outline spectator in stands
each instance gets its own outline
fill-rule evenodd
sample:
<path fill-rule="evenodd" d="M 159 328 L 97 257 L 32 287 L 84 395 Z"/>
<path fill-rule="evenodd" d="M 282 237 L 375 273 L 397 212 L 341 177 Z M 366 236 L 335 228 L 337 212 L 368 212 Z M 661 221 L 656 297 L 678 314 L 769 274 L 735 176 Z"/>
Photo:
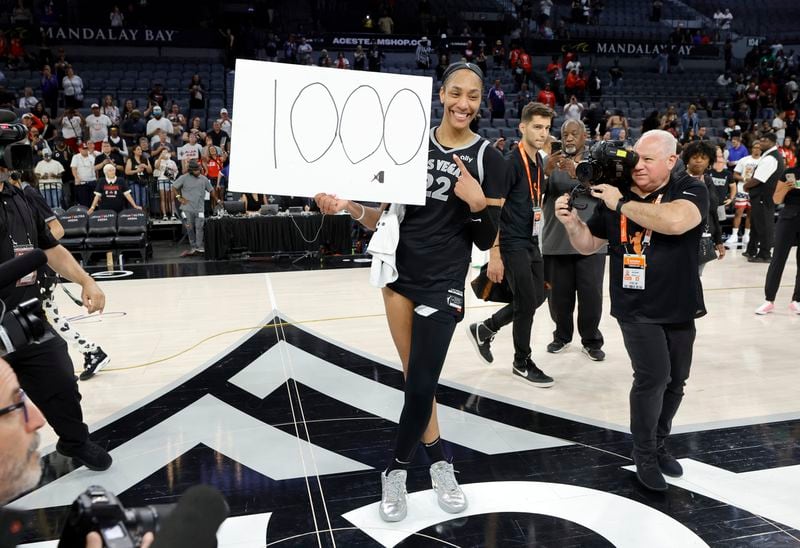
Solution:
<path fill-rule="evenodd" d="M 555 95 L 557 101 L 560 100 L 561 94 L 561 87 L 563 80 L 563 69 L 558 55 L 552 55 L 550 63 L 547 66 L 545 70 L 549 79 L 550 89 Z"/>
<path fill-rule="evenodd" d="M 141 119 L 141 114 L 138 110 L 134 109 L 129 117 L 124 120 L 120 129 L 120 133 L 129 147 L 135 146 L 141 137 L 145 136 L 147 129 L 145 122 Z"/>
<path fill-rule="evenodd" d="M 85 122 L 89 136 L 88 141 L 95 151 L 100 151 L 104 142 L 108 140 L 108 130 L 112 123 L 111 119 L 101 112 L 99 104 L 93 103 L 91 106 L 91 114 L 86 117 Z"/>
<path fill-rule="evenodd" d="M 176 139 L 183 134 L 187 125 L 186 119 L 180 111 L 180 107 L 177 103 L 173 102 L 169 112 L 166 117 L 172 125 L 171 135 L 176 137 Z"/>
<path fill-rule="evenodd" d="M 61 203 L 65 205 L 73 203 L 74 191 L 74 179 L 71 168 L 71 161 L 72 155 L 63 138 L 57 136 L 53 142 L 54 146 L 52 150 L 53 159 L 61 164 L 64 169 L 61 179 L 62 183 L 61 189 L 65 193 Z"/>
<path fill-rule="evenodd" d="M 543 89 L 539 93 L 537 97 L 537 101 L 544 104 L 550 108 L 554 110 L 556 103 L 556 95 L 551 91 L 550 87 L 550 83 L 547 83 Z"/>
<path fill-rule="evenodd" d="M 220 121 L 213 122 L 211 131 L 207 132 L 207 137 L 211 138 L 213 144 L 218 147 L 224 148 L 230 137 L 226 132 L 222 130 Z"/>
<path fill-rule="evenodd" d="M 149 106 L 153 106 L 157 105 L 163 110 L 166 106 L 168 99 L 166 95 L 163 90 L 163 86 L 159 83 L 155 83 L 150 91 L 148 95 Z"/>
<path fill-rule="evenodd" d="M 189 116 L 192 117 L 196 116 L 198 112 L 200 112 L 204 110 L 206 106 L 205 101 L 206 93 L 199 74 L 194 74 L 192 77 L 188 88 L 189 92 Z"/>
<path fill-rule="evenodd" d="M 739 160 L 740 160 L 748 155 L 748 151 L 741 141 L 741 134 L 738 130 L 731 133 L 731 140 L 727 147 L 728 165 L 729 169 L 735 169 Z M 760 155 L 760 149 L 759 151 L 759 157 Z"/>
<path fill-rule="evenodd" d="M 198 137 L 196 133 L 188 133 L 188 142 L 177 149 L 177 158 L 181 168 L 181 172 L 188 172 L 188 162 L 191 160 L 200 160 L 202 153 L 202 147 L 198 142 Z"/>
<path fill-rule="evenodd" d="M 361 44 L 358 44 L 354 53 L 354 57 L 353 66 L 354 70 L 366 70 L 366 54 Z"/>
<path fill-rule="evenodd" d="M 221 130 L 226 133 L 227 133 L 229 138 L 232 134 L 232 119 L 230 118 L 228 110 L 225 108 L 220 109 L 220 117 L 216 120 L 220 125 Z"/>
<path fill-rule="evenodd" d="M 527 83 L 523 83 L 520 90 L 517 95 L 515 102 L 515 106 L 517 110 L 516 118 L 521 118 L 523 107 L 533 100 L 533 95 L 529 89 Z"/>
<path fill-rule="evenodd" d="M 486 100 L 489 112 L 490 112 L 490 121 L 493 121 L 497 118 L 502 120 L 505 116 L 505 93 L 502 88 L 500 79 L 496 79 L 493 86 L 489 91 Z"/>
<path fill-rule="evenodd" d="M 499 68 L 503 66 L 505 62 L 506 56 L 506 51 L 503 45 L 503 40 L 497 40 L 492 50 L 492 55 L 495 67 Z"/>
<path fill-rule="evenodd" d="M 311 64 L 311 55 L 313 51 L 313 47 L 311 45 L 304 36 L 300 38 L 300 43 L 297 47 L 297 51 L 298 63 L 302 65 L 307 65 Z"/>
<path fill-rule="evenodd" d="M 790 137 L 794 142 L 798 142 L 798 137 L 800 137 L 800 121 L 798 121 L 796 110 L 792 109 L 787 111 L 787 115 L 785 131 L 785 137 Z"/>
<path fill-rule="evenodd" d="M 317 65 L 321 67 L 331 67 L 332 63 L 327 50 L 326 49 L 322 49 L 319 56 L 318 60 Z"/>
<path fill-rule="evenodd" d="M 416 49 L 415 56 L 418 70 L 419 69 L 427 70 L 431 68 L 432 64 L 431 56 L 432 50 L 430 42 L 427 36 L 423 36 L 419 41 Z"/>
<path fill-rule="evenodd" d="M 47 113 L 43 113 L 40 118 L 42 122 L 43 128 L 41 131 L 42 138 L 46 140 L 50 144 L 52 149 L 52 142 L 58 132 L 55 126 L 52 122 L 49 115 Z"/>
<path fill-rule="evenodd" d="M 613 65 L 609 70 L 608 73 L 610 77 L 610 86 L 617 94 L 622 90 L 622 86 L 624 71 L 619 65 L 619 60 L 615 58 Z"/>
<path fill-rule="evenodd" d="M 82 143 L 80 147 L 80 153 L 72 156 L 71 165 L 75 189 L 74 194 L 75 202 L 88 208 L 91 204 L 93 194 L 96 182 L 96 177 L 94 151 L 91 151 L 86 143 Z"/>
<path fill-rule="evenodd" d="M 376 40 L 373 40 L 369 46 L 369 50 L 367 53 L 367 65 L 369 68 L 370 72 L 381 72 L 381 64 L 383 63 L 383 59 L 386 57 L 380 49 Z"/>
<path fill-rule="evenodd" d="M 203 216 L 204 208 L 204 197 L 206 192 L 213 194 L 214 190 L 209 181 L 201 172 L 199 162 L 193 161 L 189 163 L 189 172 L 180 176 L 173 185 L 176 193 L 176 197 L 180 203 L 182 212 L 191 249 L 181 254 L 181 256 L 189 256 L 204 252 L 203 230 L 205 221 Z"/>
<path fill-rule="evenodd" d="M 61 134 L 70 150 L 74 153 L 79 152 L 79 147 L 83 142 L 83 119 L 77 109 L 73 107 L 67 107 L 56 122 L 57 127 L 60 126 Z"/>
<path fill-rule="evenodd" d="M 98 179 L 104 172 L 104 168 L 108 165 L 113 166 L 119 173 L 123 174 L 124 170 L 125 162 L 122 156 L 118 153 L 113 152 L 110 144 L 105 140 L 102 144 L 102 151 L 94 157 L 96 175 Z"/>
<path fill-rule="evenodd" d="M 118 125 L 122 122 L 119 108 L 115 104 L 114 98 L 110 95 L 106 95 L 103 99 L 103 103 L 101 109 L 102 113 L 110 119 L 113 125 Z"/>
<path fill-rule="evenodd" d="M 572 95 L 569 102 L 564 107 L 563 111 L 565 119 L 570 120 L 581 121 L 584 109 L 584 105 L 578 101 L 576 96 Z"/>
<path fill-rule="evenodd" d="M 117 5 L 115 5 L 109 15 L 110 25 L 113 28 L 119 28 L 123 27 L 125 17 Z"/>
<path fill-rule="evenodd" d="M 735 118 L 731 117 L 727 119 L 726 126 L 723 130 L 727 140 L 731 140 L 734 133 L 739 133 L 741 136 L 741 126 L 737 124 Z"/>
<path fill-rule="evenodd" d="M 21 120 L 23 124 L 27 128 L 28 132 L 28 137 L 30 137 L 30 132 L 32 129 L 36 129 L 40 131 L 44 129 L 44 125 L 42 121 L 38 117 L 31 113 L 26 113 L 22 115 Z"/>
<path fill-rule="evenodd" d="M 377 22 L 379 28 L 383 34 L 393 34 L 394 30 L 394 22 L 390 15 L 388 11 L 384 11 L 382 16 Z"/>
<path fill-rule="evenodd" d="M 120 136 L 118 126 L 112 125 L 109 129 L 109 136 L 107 140 L 111 147 L 112 152 L 120 155 L 123 159 L 127 159 L 128 155 L 128 149 L 125 140 Z"/>
<path fill-rule="evenodd" d="M 696 111 L 697 109 L 694 104 L 690 104 L 686 112 L 681 115 L 681 136 L 688 140 L 688 133 L 690 129 L 696 134 L 699 129 L 699 118 Z"/>
<path fill-rule="evenodd" d="M 48 151 L 43 152 L 43 159 L 37 163 L 34 169 L 34 173 L 38 182 L 38 186 L 48 205 L 52 208 L 61 207 L 63 195 L 62 188 L 62 176 L 64 172 L 64 168 L 62 164 L 52 159 L 52 152 Z"/>
<path fill-rule="evenodd" d="M 732 27 L 733 17 L 730 8 L 726 8 L 721 18 L 721 25 L 722 37 L 726 39 L 730 36 L 730 31 Z"/>
<path fill-rule="evenodd" d="M 28 141 L 32 149 L 34 162 L 42 158 L 44 151 L 51 151 L 49 145 L 45 140 L 41 138 L 38 128 L 31 128 L 29 134 Z"/>
<path fill-rule="evenodd" d="M 70 64 L 68 60 L 66 59 L 66 55 L 63 47 L 59 47 L 57 51 L 57 55 L 53 65 L 58 82 L 62 82 L 65 75 L 66 77 L 67 68 Z"/>
<path fill-rule="evenodd" d="M 733 228 L 731 236 L 726 241 L 727 247 L 735 247 L 738 243 L 738 233 L 743 215 L 747 215 L 744 233 L 741 243 L 743 247 L 749 247 L 751 224 L 751 202 L 749 194 L 744 187 L 746 181 L 750 179 L 754 172 L 760 158 L 762 149 L 760 143 L 754 143 L 752 147 L 752 154 L 744 156 L 737 161 L 733 170 L 733 176 L 737 186 L 737 191 L 734 204 L 735 214 L 732 224 Z M 730 166 L 730 153 L 729 151 L 728 165 Z M 749 254 L 749 249 L 743 253 Z"/>
<path fill-rule="evenodd" d="M 23 96 L 19 98 L 18 102 L 18 106 L 21 112 L 26 112 L 31 111 L 35 105 L 39 102 L 37 98 L 33 95 L 33 91 L 31 87 L 26 86 L 23 92 Z"/>
<path fill-rule="evenodd" d="M 539 14 L 538 23 L 540 27 L 545 26 L 550 19 L 552 9 L 554 4 L 553 0 L 540 0 L 539 5 Z"/>
<path fill-rule="evenodd" d="M 334 67 L 340 69 L 345 69 L 345 70 L 350 68 L 350 63 L 343 51 L 338 52 L 336 61 L 334 63 Z"/>
<path fill-rule="evenodd" d="M 155 136 L 151 139 L 150 146 L 153 156 L 156 157 L 160 156 L 161 152 L 165 150 L 170 152 L 171 156 L 175 151 L 175 149 L 169 141 L 168 143 L 166 136 L 162 130 L 158 129 Z"/>
<path fill-rule="evenodd" d="M 59 83 L 55 75 L 52 74 L 51 69 L 49 65 L 43 65 L 40 88 L 41 89 L 42 99 L 50 112 L 51 116 L 55 116 L 57 112 L 57 108 L 59 88 Z"/>
<path fill-rule="evenodd" d="M 795 168 L 797 165 L 797 156 L 795 147 L 793 142 L 790 137 L 783 137 L 782 144 L 779 148 L 779 150 L 783 156 L 786 168 Z"/>
<path fill-rule="evenodd" d="M 484 47 L 480 47 L 478 53 L 478 54 L 475 58 L 475 63 L 483 72 L 485 75 L 488 71 L 487 59 Z"/>
<path fill-rule="evenodd" d="M 152 110 L 153 116 L 147 123 L 146 128 L 146 135 L 152 142 L 152 138 L 156 135 L 156 130 L 160 129 L 165 135 L 168 141 L 172 131 L 173 127 L 171 122 L 167 118 L 163 117 L 163 111 L 161 106 L 155 105 Z"/>
<path fill-rule="evenodd" d="M 214 189 L 213 196 L 217 204 L 224 202 L 225 190 L 221 171 L 224 165 L 224 158 L 217 147 L 213 145 L 208 147 L 207 156 L 202 157 L 202 169 L 203 173 L 211 182 Z"/>
<path fill-rule="evenodd" d="M 134 102 L 132 99 L 126 99 L 123 104 L 122 110 L 120 114 L 121 121 L 123 122 L 129 118 L 132 114 L 134 110 L 136 110 Z"/>
<path fill-rule="evenodd" d="M 602 94 L 602 82 L 596 69 L 593 68 L 590 73 L 587 79 L 586 85 L 586 89 L 589 95 L 589 100 L 592 102 L 598 102 Z"/>
<path fill-rule="evenodd" d="M 162 150 L 160 154 L 156 158 L 153 169 L 153 174 L 156 178 L 159 194 L 162 218 L 165 221 L 171 217 L 177 219 L 174 207 L 175 195 L 173 189 L 173 182 L 178 176 L 178 169 L 177 165 L 172 158 L 168 150 Z"/>
<path fill-rule="evenodd" d="M 779 111 L 775 116 L 771 123 L 772 131 L 775 133 L 779 143 L 784 143 L 786 125 L 785 121 L 786 115 L 786 111 Z"/>
<path fill-rule="evenodd" d="M 621 110 L 617 108 L 608 119 L 606 125 L 607 130 L 610 132 L 612 141 L 620 139 L 620 132 L 625 129 L 626 135 L 629 128 L 627 119 Z"/>
<path fill-rule="evenodd" d="M 67 65 L 66 69 L 66 73 L 62 81 L 62 87 L 64 94 L 65 107 L 69 108 L 79 108 L 83 106 L 84 88 L 84 83 L 80 76 L 76 75 L 72 65 Z"/>
<path fill-rule="evenodd" d="M 133 192 L 135 202 L 142 205 L 145 210 L 149 210 L 149 184 L 154 172 L 150 160 L 144 153 L 141 146 L 136 145 L 133 149 L 133 153 L 127 160 L 125 164 L 125 174 L 127 179 L 130 183 L 130 187 Z M 162 215 L 164 215 L 164 205 L 162 200 Z"/>
<path fill-rule="evenodd" d="M 106 165 L 103 169 L 103 173 L 104 177 L 99 182 L 94 192 L 94 197 L 91 205 L 87 211 L 90 216 L 96 209 L 107 210 L 111 210 L 120 213 L 128 205 L 137 210 L 142 210 L 141 206 L 137 205 L 133 198 L 126 182 L 122 177 L 118 177 L 116 169 L 111 165 Z"/>
<path fill-rule="evenodd" d="M 202 127 L 202 119 L 199 117 L 193 117 L 190 128 L 188 133 L 195 133 L 198 138 L 198 142 L 205 142 L 206 134 Z"/>

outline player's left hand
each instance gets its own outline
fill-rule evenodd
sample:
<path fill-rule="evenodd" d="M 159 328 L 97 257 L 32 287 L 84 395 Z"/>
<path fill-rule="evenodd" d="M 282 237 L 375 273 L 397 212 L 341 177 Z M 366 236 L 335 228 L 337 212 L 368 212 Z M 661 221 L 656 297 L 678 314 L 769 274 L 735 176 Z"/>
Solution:
<path fill-rule="evenodd" d="M 487 208 L 487 202 L 480 184 L 469 172 L 463 162 L 458 156 L 454 154 L 453 159 L 460 171 L 460 175 L 457 180 L 454 188 L 454 192 L 457 197 L 469 205 L 471 212 L 477 212 Z"/>
<path fill-rule="evenodd" d="M 726 252 L 726 250 L 725 246 L 721 243 L 715 246 L 718 253 L 718 260 L 722 260 L 725 256 Z"/>

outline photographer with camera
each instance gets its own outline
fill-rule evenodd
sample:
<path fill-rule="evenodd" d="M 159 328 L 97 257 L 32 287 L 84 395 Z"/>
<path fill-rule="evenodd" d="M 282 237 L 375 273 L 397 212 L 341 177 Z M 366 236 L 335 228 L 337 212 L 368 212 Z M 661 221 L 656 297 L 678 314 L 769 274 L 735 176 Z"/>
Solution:
<path fill-rule="evenodd" d="M 684 393 L 684 386 L 689 374 L 696 331 L 694 320 L 705 312 L 698 266 L 698 251 L 705 218 L 708 212 L 708 192 L 705 185 L 685 172 L 670 173 L 677 162 L 676 139 L 664 130 L 653 130 L 644 134 L 636 144 L 628 166 L 636 162 L 630 171 L 624 169 L 621 177 L 605 177 L 591 186 L 591 195 L 602 202 L 587 223 L 581 220 L 566 193 L 556 200 L 556 217 L 564 224 L 574 249 L 583 254 L 591 254 L 607 243 L 610 257 L 610 277 L 611 313 L 618 321 L 634 373 L 634 379 L 630 395 L 630 426 L 633 439 L 633 457 L 639 482 L 648 489 L 660 492 L 668 489 L 663 473 L 675 478 L 682 476 L 682 467 L 664 445 Z M 616 163 L 604 156 L 603 163 Z"/>
<path fill-rule="evenodd" d="M 14 347 L 8 348 L 7 341 L 3 341 L 7 354 L 5 358 L 14 370 L 23 389 L 42 411 L 58 436 L 57 451 L 92 470 L 107 470 L 113 460 L 104 449 L 89 440 L 88 428 L 84 422 L 80 403 L 81 397 L 74 378 L 73 365 L 65 343 L 45 321 L 41 309 L 41 296 L 35 271 L 0 289 L 0 296 L 7 310 L 6 316 L 13 316 L 14 309 L 23 304 L 19 314 L 27 314 L 25 323 L 40 326 L 43 335 L 37 344 L 29 344 L 37 338 L 27 335 L 27 344 L 16 341 Z M 39 249 L 43 251 L 50 267 L 65 278 L 82 286 L 82 301 L 90 313 L 104 310 L 105 295 L 91 276 L 85 272 L 66 249 L 59 245 L 36 208 L 32 207 L 22 190 L 8 183 L 0 182 L 0 265 Z"/>
<path fill-rule="evenodd" d="M 538 387 L 551 387 L 555 381 L 536 366 L 531 357 L 532 353 L 530 343 L 534 311 L 545 301 L 543 263 L 539 245 L 542 223 L 542 197 L 546 191 L 546 182 L 544 174 L 545 160 L 541 151 L 547 144 L 554 111 L 541 103 L 530 103 L 524 107 L 519 127 L 522 139 L 509 158 L 508 173 L 509 190 L 501 213 L 499 233 L 490 251 L 487 275 L 492 282 L 501 283 L 506 278 L 514 300 L 486 320 L 469 326 L 469 337 L 484 362 L 489 363 L 493 361 L 490 345 L 499 328 L 513 322 L 514 358 L 512 370 L 514 377 Z"/>
<path fill-rule="evenodd" d="M 555 203 L 560 194 L 568 191 L 580 184 L 576 177 L 575 167 L 583 158 L 587 132 L 582 122 L 578 120 L 567 120 L 561 125 L 562 153 L 551 155 L 547 168 L 549 175 L 549 191 L 543 205 L 544 226 L 542 232 L 542 246 L 546 282 L 550 287 L 548 302 L 550 315 L 556 327 L 553 333 L 553 340 L 547 347 L 548 353 L 559 353 L 571 342 L 574 330 L 573 316 L 577 295 L 578 307 L 577 324 L 583 352 L 592 361 L 601 361 L 606 358 L 602 348 L 604 342 L 599 326 L 602 313 L 602 287 L 604 276 L 607 247 L 603 246 L 590 255 L 579 254 L 571 244 L 563 225 L 555 220 Z M 598 202 L 586 196 L 578 196 L 579 217 L 586 222 L 593 214 Z"/>
<path fill-rule="evenodd" d="M 45 425 L 45 420 L 40 410 L 27 396 L 13 370 L 5 360 L 0 359 L 0 506 L 5 504 L 32 489 L 39 483 L 42 472 L 39 449 L 40 437 L 38 430 Z M 21 516 L 14 512 L 0 508 L 0 521 L 4 526 L 0 531 L 0 548 L 5 548 L 17 545 L 13 537 L 21 535 Z M 92 532 L 85 536 L 85 548 L 102 548 L 104 543 L 99 532 Z M 139 548 L 147 548 L 153 543 L 153 533 L 145 533 Z"/>

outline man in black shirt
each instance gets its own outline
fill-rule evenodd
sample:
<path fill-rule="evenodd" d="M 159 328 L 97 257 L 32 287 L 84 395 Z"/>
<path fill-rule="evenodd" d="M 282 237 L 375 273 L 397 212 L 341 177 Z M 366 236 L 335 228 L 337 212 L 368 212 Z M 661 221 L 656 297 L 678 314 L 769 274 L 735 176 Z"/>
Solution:
<path fill-rule="evenodd" d="M 111 457 L 104 449 L 89 440 L 88 429 L 83 420 L 79 393 L 66 343 L 48 326 L 51 338 L 38 344 L 31 344 L 18 349 L 5 357 L 15 372 L 28 397 L 39 407 L 59 437 L 55 450 L 92 470 L 105 470 L 111 466 Z M 82 286 L 82 299 L 89 312 L 102 311 L 105 304 L 105 295 L 93 279 L 79 266 L 70 253 L 56 241 L 37 210 L 31 207 L 22 190 L 0 181 L 0 264 L 35 248 L 41 248 L 47 256 L 49 266 L 62 276 Z M 32 298 L 41 299 L 41 293 L 35 278 L 24 277 L 15 284 L 0 289 L 0 298 L 9 310 Z"/>
<path fill-rule="evenodd" d="M 213 144 L 216 146 L 224 149 L 227 142 L 230 137 L 226 132 L 221 129 L 221 125 L 219 121 L 214 121 L 212 126 L 212 130 L 206 134 L 211 138 Z"/>
<path fill-rule="evenodd" d="M 131 195 L 131 191 L 125 181 L 125 180 L 117 176 L 114 166 L 109 164 L 104 167 L 103 171 L 104 177 L 95 189 L 93 201 L 88 211 L 90 215 L 97 209 L 108 210 L 112 210 L 119 213 L 128 206 L 141 211 L 142 207 L 137 205 Z"/>
<path fill-rule="evenodd" d="M 512 371 L 515 377 L 539 387 L 551 387 L 554 381 L 535 365 L 531 358 L 530 338 L 534 312 L 544 301 L 544 283 L 543 262 L 539 245 L 542 223 L 542 197 L 546 190 L 544 171 L 544 158 L 540 152 L 547 141 L 554 113 L 543 103 L 529 103 L 523 110 L 519 128 L 523 138 L 516 149 L 511 151 L 507 171 L 509 192 L 503 204 L 498 236 L 490 252 L 487 274 L 492 283 L 500 283 L 506 278 L 514 300 L 483 322 L 471 324 L 469 328 L 470 339 L 481 357 L 487 364 L 493 361 L 490 345 L 497 331 L 513 321 L 514 359 Z"/>
<path fill-rule="evenodd" d="M 104 172 L 105 165 L 112 165 L 118 173 L 123 174 L 125 162 L 121 154 L 112 150 L 112 145 L 107 141 L 102 142 L 101 154 L 95 157 L 95 169 L 98 179 Z"/>
<path fill-rule="evenodd" d="M 592 187 L 592 195 L 602 201 L 588 222 L 581 221 L 574 209 L 569 209 L 567 194 L 556 201 L 556 216 L 565 226 L 573 246 L 580 253 L 589 254 L 607 243 L 609 248 L 611 313 L 618 321 L 634 372 L 634 380 L 630 395 L 630 423 L 637 477 L 647 489 L 664 491 L 668 487 L 662 473 L 676 478 L 682 475 L 682 467 L 666 448 L 665 442 L 670 432 L 673 418 L 679 407 L 690 370 L 695 333 L 694 319 L 706 313 L 698 270 L 698 250 L 704 219 L 708 211 L 708 192 L 704 183 L 681 171 L 670 175 L 677 160 L 675 138 L 666 131 L 654 130 L 644 134 L 634 147 L 640 158 L 632 174 L 632 183 L 619 188 L 613 184 L 599 184 Z"/>
<path fill-rule="evenodd" d="M 784 157 L 777 148 L 775 133 L 767 133 L 760 140 L 761 149 L 764 150 L 751 178 L 745 182 L 744 189 L 748 191 L 750 196 L 753 234 L 748 246 L 748 262 L 770 263 L 771 257 L 771 251 L 775 229 L 774 217 L 775 211 L 775 204 L 772 197 L 778 181 L 782 176 L 785 169 Z"/>

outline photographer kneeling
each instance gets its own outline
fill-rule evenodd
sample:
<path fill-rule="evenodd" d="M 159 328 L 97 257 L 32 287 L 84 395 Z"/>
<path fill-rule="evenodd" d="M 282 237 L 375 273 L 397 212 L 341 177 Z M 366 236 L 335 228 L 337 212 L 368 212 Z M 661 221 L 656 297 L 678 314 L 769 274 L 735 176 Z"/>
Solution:
<path fill-rule="evenodd" d="M 682 475 L 682 467 L 666 448 L 665 443 L 683 395 L 685 382 L 689 375 L 696 330 L 694 319 L 706 313 L 698 270 L 698 252 L 703 220 L 708 211 L 708 193 L 704 184 L 683 172 L 670 175 L 677 160 L 675 138 L 663 130 L 653 130 L 644 134 L 634 147 L 638 160 L 632 170 L 630 182 L 608 181 L 591 186 L 591 195 L 602 201 L 589 221 L 583 222 L 569 204 L 569 195 L 565 194 L 556 200 L 556 216 L 565 226 L 572 246 L 582 254 L 591 254 L 607 243 L 610 260 L 610 277 L 611 314 L 618 320 L 634 372 L 634 380 L 630 395 L 630 426 L 633 439 L 633 455 L 638 480 L 649 490 L 666 491 L 667 485 L 662 473 L 676 478 Z"/>
<path fill-rule="evenodd" d="M 35 487 L 39 482 L 41 474 L 40 455 L 38 451 L 40 437 L 38 431 L 45 423 L 44 417 L 36 405 L 27 398 L 19 383 L 15 374 L 7 362 L 0 358 L 0 504 L 4 504 Z M 93 532 L 86 537 L 86 548 L 101 548 L 103 544 L 99 533 Z M 152 533 L 147 533 L 144 538 L 140 548 L 148 548 L 153 541 Z M 5 522 L 3 514 L 7 512 L 0 508 L 0 522 Z"/>

